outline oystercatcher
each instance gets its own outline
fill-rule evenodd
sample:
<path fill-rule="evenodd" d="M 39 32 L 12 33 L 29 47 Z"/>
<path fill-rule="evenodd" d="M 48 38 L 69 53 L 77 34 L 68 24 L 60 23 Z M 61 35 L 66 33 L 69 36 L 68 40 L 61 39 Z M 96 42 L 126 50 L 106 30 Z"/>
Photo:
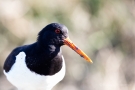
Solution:
<path fill-rule="evenodd" d="M 60 47 L 63 45 L 66 45 L 73 49 L 75 51 L 82 57 L 88 61 L 92 63 L 92 61 L 85 53 L 75 46 L 69 38 L 68 35 L 68 31 L 67 27 L 61 24 L 57 23 L 52 23 L 48 25 L 41 30 L 38 35 L 37 41 L 32 44 L 28 45 L 21 46 L 14 49 L 7 58 L 4 64 L 4 73 L 9 81 L 10 82 L 20 90 L 51 90 L 58 82 L 62 80 L 65 74 L 65 66 L 64 59 L 62 55 Z"/>

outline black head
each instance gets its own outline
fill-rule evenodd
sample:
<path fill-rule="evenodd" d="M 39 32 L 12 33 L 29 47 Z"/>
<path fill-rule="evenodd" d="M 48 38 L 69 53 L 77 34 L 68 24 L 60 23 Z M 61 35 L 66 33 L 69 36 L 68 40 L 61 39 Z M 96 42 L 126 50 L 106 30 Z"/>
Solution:
<path fill-rule="evenodd" d="M 38 43 L 41 45 L 46 46 L 44 45 L 51 46 L 52 49 L 52 46 L 58 47 L 57 48 L 63 45 L 67 45 L 68 46 L 76 52 L 82 57 L 86 59 L 88 61 L 92 63 L 92 60 L 80 49 L 69 39 L 68 35 L 68 31 L 67 27 L 61 24 L 57 23 L 52 23 L 48 25 L 41 30 L 38 35 L 39 35 L 38 39 Z M 54 48 L 53 49 L 54 51 Z"/>
<path fill-rule="evenodd" d="M 49 24 L 40 31 L 38 35 L 38 42 L 39 42 L 44 45 L 48 45 L 46 44 L 53 45 L 51 44 L 56 45 L 60 45 L 58 46 L 64 45 L 64 38 L 65 40 L 68 36 L 68 31 L 67 27 L 61 24 L 57 23 L 53 23 Z"/>

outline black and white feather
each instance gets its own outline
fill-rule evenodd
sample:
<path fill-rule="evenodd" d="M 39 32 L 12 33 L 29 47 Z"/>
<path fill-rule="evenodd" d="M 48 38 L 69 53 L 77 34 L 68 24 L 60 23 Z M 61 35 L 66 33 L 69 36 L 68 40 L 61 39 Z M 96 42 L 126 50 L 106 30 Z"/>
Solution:
<path fill-rule="evenodd" d="M 44 28 L 43 28 L 39 34 L 37 41 L 34 43 L 29 45 L 25 45 L 20 47 L 15 48 L 10 54 L 7 58 L 4 64 L 4 73 L 9 81 L 20 90 L 50 90 L 60 81 L 64 78 L 65 72 L 65 64 L 64 59 L 62 55 L 60 47 L 63 45 L 63 40 L 68 37 L 68 32 L 67 28 L 63 25 L 57 23 L 53 23 L 48 25 Z M 61 30 L 59 34 L 55 33 L 56 28 L 57 29 Z"/>

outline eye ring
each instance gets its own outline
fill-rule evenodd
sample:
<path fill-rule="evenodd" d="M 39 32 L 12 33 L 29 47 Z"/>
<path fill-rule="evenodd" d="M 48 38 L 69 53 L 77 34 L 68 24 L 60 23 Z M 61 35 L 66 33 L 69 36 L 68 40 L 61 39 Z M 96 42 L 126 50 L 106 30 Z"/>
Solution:
<path fill-rule="evenodd" d="M 59 34 L 61 32 L 59 31 L 61 30 L 57 29 L 56 28 L 55 33 Z"/>

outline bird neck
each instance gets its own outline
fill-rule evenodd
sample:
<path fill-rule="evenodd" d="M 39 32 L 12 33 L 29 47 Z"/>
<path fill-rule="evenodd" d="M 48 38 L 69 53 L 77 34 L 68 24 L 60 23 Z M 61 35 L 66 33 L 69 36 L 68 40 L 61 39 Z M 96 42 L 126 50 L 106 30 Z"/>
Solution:
<path fill-rule="evenodd" d="M 39 44 L 35 43 L 31 45 L 32 46 L 28 48 L 30 49 L 26 49 L 28 50 L 24 52 L 26 52 L 26 64 L 29 69 L 34 72 L 41 75 L 53 75 L 57 73 L 57 72 L 61 70 L 62 66 L 62 58 L 61 54 L 60 47 L 53 45 L 39 46 Z"/>
<path fill-rule="evenodd" d="M 45 44 L 37 43 L 37 50 L 40 50 L 43 54 L 43 52 L 47 55 L 45 56 L 50 56 L 51 57 L 57 55 L 61 50 L 60 51 L 60 46 L 52 44 Z"/>

